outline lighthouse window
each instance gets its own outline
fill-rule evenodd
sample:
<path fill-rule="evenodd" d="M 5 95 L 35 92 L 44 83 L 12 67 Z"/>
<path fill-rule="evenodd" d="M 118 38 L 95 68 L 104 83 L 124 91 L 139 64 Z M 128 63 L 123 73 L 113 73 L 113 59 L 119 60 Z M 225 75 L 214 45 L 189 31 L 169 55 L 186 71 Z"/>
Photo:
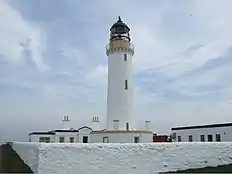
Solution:
<path fill-rule="evenodd" d="M 128 87 L 128 83 L 126 79 L 125 81 L 125 88 L 127 91 Z"/>
<path fill-rule="evenodd" d="M 129 123 L 126 123 L 126 129 L 128 132 L 129 128 Z"/>
<path fill-rule="evenodd" d="M 124 57 L 124 61 L 127 61 L 127 54 L 125 52 Z"/>

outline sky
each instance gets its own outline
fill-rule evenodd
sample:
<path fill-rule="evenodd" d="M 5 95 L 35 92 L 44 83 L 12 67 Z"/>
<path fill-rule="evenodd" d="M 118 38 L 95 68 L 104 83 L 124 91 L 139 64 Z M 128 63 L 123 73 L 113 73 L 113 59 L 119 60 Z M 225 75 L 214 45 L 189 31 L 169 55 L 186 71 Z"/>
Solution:
<path fill-rule="evenodd" d="M 107 77 L 107 59 L 105 47 L 109 40 L 109 29 L 117 20 L 119 15 L 131 29 L 131 37 L 136 50 L 133 59 L 135 113 L 134 117 L 138 128 L 143 128 L 145 120 L 151 120 L 153 132 L 160 134 L 170 133 L 170 127 L 203 124 L 232 122 L 232 83 L 231 79 L 232 69 L 232 29 L 231 12 L 232 0 L 191 0 L 187 1 L 183 0 L 170 1 L 166 0 L 125 1 L 119 0 L 115 1 L 53 0 L 0 0 L 0 138 L 0 142 L 14 140 L 27 141 L 29 131 L 45 131 L 60 128 L 62 117 L 68 114 L 72 127 L 77 128 L 84 125 L 91 126 L 92 116 L 98 116 L 101 122 L 101 127 L 105 128 L 106 117 Z"/>

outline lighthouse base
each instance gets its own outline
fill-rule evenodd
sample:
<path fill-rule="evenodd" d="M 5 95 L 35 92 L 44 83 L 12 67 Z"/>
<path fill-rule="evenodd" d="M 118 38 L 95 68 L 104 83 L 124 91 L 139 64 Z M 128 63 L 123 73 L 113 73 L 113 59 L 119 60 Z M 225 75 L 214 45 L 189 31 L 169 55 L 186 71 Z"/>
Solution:
<path fill-rule="evenodd" d="M 136 130 L 127 130 L 129 131 L 123 130 L 104 130 L 102 131 L 92 131 L 91 134 L 91 139 L 92 143 L 149 143 L 153 142 L 153 133 L 152 131 Z"/>

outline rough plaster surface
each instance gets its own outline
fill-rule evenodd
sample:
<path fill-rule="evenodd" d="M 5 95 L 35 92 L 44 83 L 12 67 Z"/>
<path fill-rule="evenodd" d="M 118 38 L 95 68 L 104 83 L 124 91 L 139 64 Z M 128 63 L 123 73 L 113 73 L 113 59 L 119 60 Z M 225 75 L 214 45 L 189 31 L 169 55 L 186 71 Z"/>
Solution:
<path fill-rule="evenodd" d="M 232 164 L 232 142 L 208 143 L 207 142 L 201 143 L 161 143 L 139 144 L 96 144 L 92 143 L 88 144 L 82 144 L 78 143 L 74 144 L 58 143 L 52 143 L 48 144 L 44 143 L 30 143 L 14 142 L 13 147 L 21 157 L 32 169 L 35 173 L 78 173 L 91 174 L 95 173 L 104 174 L 120 174 L 124 173 L 129 174 L 156 174 L 154 173 L 173 171 L 194 168 L 199 168 L 209 166 L 215 166 L 227 164 Z"/>

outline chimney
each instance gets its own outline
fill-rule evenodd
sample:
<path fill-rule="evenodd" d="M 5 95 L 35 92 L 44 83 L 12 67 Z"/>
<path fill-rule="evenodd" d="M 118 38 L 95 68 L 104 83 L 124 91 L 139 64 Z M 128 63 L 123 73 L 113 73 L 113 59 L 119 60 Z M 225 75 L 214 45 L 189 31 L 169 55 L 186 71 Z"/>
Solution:
<path fill-rule="evenodd" d="M 150 131 L 151 131 L 151 121 L 145 121 L 145 130 Z"/>
<path fill-rule="evenodd" d="M 93 117 L 92 122 L 92 129 L 95 130 L 100 130 L 100 122 L 98 117 Z"/>
<path fill-rule="evenodd" d="M 69 120 L 68 116 L 64 116 L 62 122 L 62 129 L 70 129 L 71 128 L 69 124 L 70 124 L 70 120 Z"/>

